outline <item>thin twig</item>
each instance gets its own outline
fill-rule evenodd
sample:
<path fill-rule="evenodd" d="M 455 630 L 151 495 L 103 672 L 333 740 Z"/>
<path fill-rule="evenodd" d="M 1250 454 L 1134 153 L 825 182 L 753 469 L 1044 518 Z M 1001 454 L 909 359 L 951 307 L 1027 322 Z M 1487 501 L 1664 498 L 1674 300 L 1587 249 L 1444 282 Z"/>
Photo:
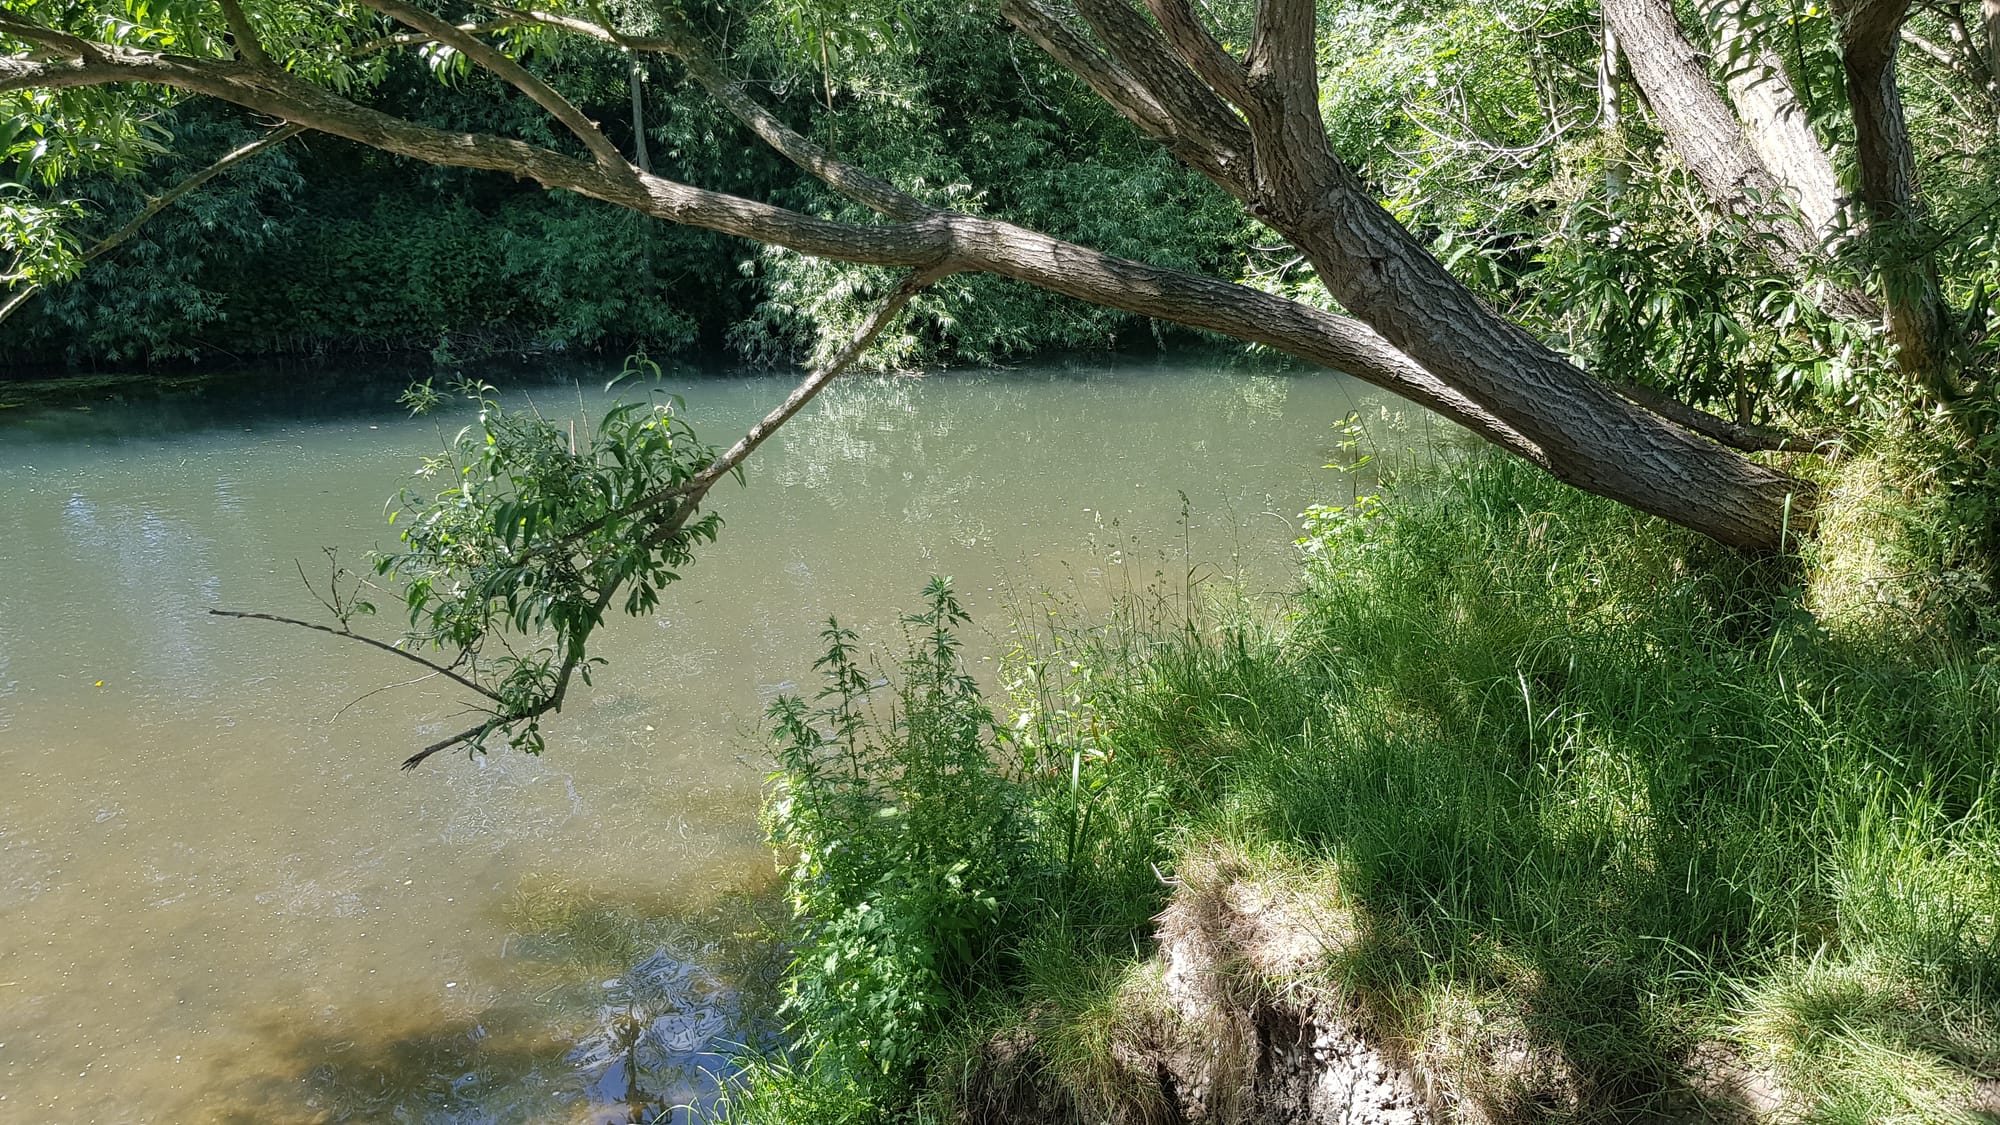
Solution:
<path fill-rule="evenodd" d="M 388 643 L 349 630 L 268 613 L 224 610 L 211 608 L 206 612 L 210 615 L 228 618 L 276 622 L 321 632 L 354 640 L 426 667 L 496 702 L 503 701 L 500 695 L 449 667 Z"/>
<path fill-rule="evenodd" d="M 588 117 L 550 85 L 491 45 L 459 29 L 458 25 L 400 0 L 361 0 L 367 6 L 464 54 L 469 60 L 515 87 L 565 126 L 582 142 L 602 167 L 616 172 L 633 170 L 621 151 Z"/>

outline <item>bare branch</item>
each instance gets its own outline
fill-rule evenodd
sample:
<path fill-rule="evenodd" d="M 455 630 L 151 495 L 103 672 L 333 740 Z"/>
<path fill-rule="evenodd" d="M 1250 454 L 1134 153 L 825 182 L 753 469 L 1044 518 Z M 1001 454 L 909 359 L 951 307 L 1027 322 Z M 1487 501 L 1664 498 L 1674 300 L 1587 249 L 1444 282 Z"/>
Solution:
<path fill-rule="evenodd" d="M 107 254 L 135 236 L 145 223 L 219 174 L 305 131 L 305 126 L 293 124 L 281 127 L 257 140 L 238 147 L 204 168 L 177 183 L 154 199 L 122 226 L 93 245 L 78 257 L 81 264 L 87 264 Z M 31 283 L 9 296 L 5 303 L 0 305 L 0 322 L 3 322 L 43 287 Z"/>
<path fill-rule="evenodd" d="M 842 349 L 804 379 L 787 398 L 758 421 L 738 441 L 689 480 L 643 495 L 613 512 L 578 526 L 553 546 L 556 550 L 572 546 L 617 518 L 629 517 L 676 500 L 685 512 L 677 517 L 682 522 L 715 484 L 739 466 L 762 443 L 856 361 L 899 311 L 920 292 L 955 270 L 941 266 L 913 272 L 873 310 Z"/>
<path fill-rule="evenodd" d="M 351 46 L 344 51 L 345 57 L 352 58 L 364 57 L 395 47 L 437 42 L 431 35 L 418 31 L 406 31 L 383 36 Z M 478 36 L 519 27 L 532 21 L 511 18 L 477 23 L 469 22 L 454 25 L 457 30 L 467 35 Z"/>
<path fill-rule="evenodd" d="M 62 53 L 66 57 L 83 60 L 98 58 L 98 45 L 88 40 L 0 13 L 0 33 Z"/>
<path fill-rule="evenodd" d="M 900 311 L 920 292 L 955 271 L 952 267 L 941 266 L 912 273 L 870 313 L 843 348 L 803 380 L 784 401 L 753 425 L 739 440 L 689 482 L 688 503 L 697 503 L 716 482 L 739 466 L 760 445 L 858 359 Z"/>
<path fill-rule="evenodd" d="M 1231 179 L 1242 180 L 1252 148 L 1251 133 L 1233 111 L 1179 59 L 1161 31 L 1126 0 L 1074 0 L 1077 8 L 1096 36 L 1127 71 L 1137 76 L 1169 116 L 1178 149 L 1199 149 L 1206 163 L 1216 165 Z"/>
<path fill-rule="evenodd" d="M 552 87 L 498 50 L 450 22 L 399 0 L 361 0 L 369 7 L 430 36 L 439 43 L 451 47 L 520 90 L 578 137 L 601 165 L 609 169 L 630 168 L 623 153 L 579 110 Z"/>
<path fill-rule="evenodd" d="M 1174 131 L 1168 114 L 1151 92 L 1120 64 L 1113 61 L 1037 0 L 1001 0 L 1000 7 L 1003 16 L 1042 50 L 1089 85 L 1096 94 L 1143 131 L 1163 143 L 1170 140 Z"/>
<path fill-rule="evenodd" d="M 228 618 L 266 621 L 291 625 L 353 640 L 418 664 L 496 702 L 502 700 L 498 694 L 456 671 L 450 666 L 440 664 L 403 648 L 345 629 L 267 613 L 224 610 L 211 608 L 207 611 L 209 615 Z"/>
<path fill-rule="evenodd" d="M 494 716 L 485 721 L 430 745 L 407 758 L 399 767 L 404 771 L 412 770 L 433 755 L 458 745 L 473 743 L 507 721 L 500 716 Z M 532 716 L 519 716 L 525 718 Z"/>
<path fill-rule="evenodd" d="M 836 158 L 824 148 L 791 128 L 749 96 L 741 79 L 720 69 L 692 31 L 676 21 L 669 24 L 670 36 L 662 38 L 626 36 L 609 27 L 581 19 L 495 5 L 489 5 L 515 19 L 564 29 L 633 51 L 666 54 L 678 60 L 691 78 L 771 148 L 839 193 L 889 217 L 908 221 L 934 213 L 936 209 L 895 187 L 892 183 Z"/>
<path fill-rule="evenodd" d="M 1630 401 L 1677 424 L 1732 448 L 1744 451 L 1813 451 L 1846 443 L 1846 436 L 1836 431 L 1800 433 L 1772 427 L 1737 422 L 1694 407 L 1655 388 L 1628 382 L 1613 382 L 1612 387 Z"/>

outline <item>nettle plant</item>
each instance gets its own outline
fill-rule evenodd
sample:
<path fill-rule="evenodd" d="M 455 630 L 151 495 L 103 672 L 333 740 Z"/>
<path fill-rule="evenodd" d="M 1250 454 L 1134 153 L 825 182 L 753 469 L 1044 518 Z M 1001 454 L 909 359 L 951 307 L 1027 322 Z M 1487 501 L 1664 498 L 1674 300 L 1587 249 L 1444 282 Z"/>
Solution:
<path fill-rule="evenodd" d="M 923 593 L 923 609 L 902 619 L 910 642 L 892 685 L 863 666 L 857 635 L 831 620 L 821 636 L 827 650 L 815 663 L 824 685 L 812 701 L 782 696 L 768 709 L 778 770 L 767 822 L 773 843 L 791 853 L 789 891 L 800 925 L 785 1007 L 814 1066 L 832 1069 L 861 1084 L 904 1074 L 924 1058 L 925 1044 L 1005 952 L 1016 894 L 1034 881 L 1022 790 L 997 768 L 995 720 L 963 662 L 958 631 L 968 620 L 947 580 L 934 578 Z"/>
<path fill-rule="evenodd" d="M 701 544 L 715 541 L 722 524 L 718 514 L 696 515 L 696 504 L 714 478 L 715 452 L 697 438 L 669 400 L 615 404 L 594 424 L 556 423 L 533 409 L 506 408 L 485 383 L 467 382 L 458 389 L 477 405 L 477 418 L 450 439 L 442 453 L 425 459 L 417 474 L 426 486 L 406 490 L 391 504 L 404 550 L 376 557 L 375 572 L 399 584 L 409 623 L 404 645 L 454 654 L 442 667 L 489 702 L 481 722 L 412 756 L 405 768 L 458 744 L 482 752 L 497 735 L 530 754 L 543 749 L 540 717 L 559 709 L 574 677 L 589 684 L 592 668 L 603 660 L 587 656 L 588 639 L 614 605 L 632 616 L 651 612 Z M 418 413 L 436 407 L 442 396 L 424 384 L 404 399 Z"/>

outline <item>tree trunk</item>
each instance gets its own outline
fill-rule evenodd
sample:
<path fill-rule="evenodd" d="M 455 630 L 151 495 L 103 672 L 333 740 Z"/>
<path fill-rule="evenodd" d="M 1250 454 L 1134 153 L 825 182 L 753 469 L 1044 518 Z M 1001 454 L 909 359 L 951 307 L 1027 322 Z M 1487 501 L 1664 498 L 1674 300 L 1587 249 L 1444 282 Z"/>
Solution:
<path fill-rule="evenodd" d="M 1744 29 L 1740 16 L 1742 0 L 1703 0 L 1702 14 L 1714 33 L 1729 96 L 1763 165 L 1788 189 L 1790 199 L 1810 225 L 1811 232 L 1822 246 L 1842 228 L 1841 192 L 1826 148 L 1822 145 L 1781 61 L 1769 50 L 1757 44 Z"/>
<path fill-rule="evenodd" d="M 1490 412 L 1545 452 L 1550 472 L 1567 482 L 1675 521 L 1736 546 L 1771 549 L 1802 530 L 1810 503 L 1802 483 L 1705 440 L 1633 404 L 1488 308 L 1418 243 L 1367 191 L 1356 175 L 1331 151 L 1319 110 L 1312 0 L 1262 0 L 1248 58 L 1239 74 L 1184 35 L 1178 48 L 1182 58 L 1203 57 L 1204 69 L 1238 92 L 1251 150 L 1248 169 L 1223 159 L 1211 177 L 1249 202 L 1252 212 L 1302 250 L 1334 299 L 1416 363 Z M 1124 18 L 1132 11 L 1119 0 L 1081 0 L 1081 13 L 1129 71 L 1141 75 L 1152 62 L 1146 53 L 1172 50 Z M 1167 113 L 1182 135 L 1202 132 L 1192 113 Z M 1164 28 L 1186 22 L 1163 1 L 1154 10 Z M 1003 8 L 1019 24 L 1034 18 L 1025 1 Z M 1242 142 L 1209 133 L 1206 145 L 1227 152 Z M 1171 107 L 1190 96 L 1177 90 L 1161 98 L 1154 83 L 1155 101 Z"/>
<path fill-rule="evenodd" d="M 652 172 L 652 167 L 649 156 L 643 95 L 643 65 L 638 55 L 634 54 L 628 59 L 628 82 L 630 89 L 635 154 L 634 165 L 644 172 Z"/>
<path fill-rule="evenodd" d="M 1220 53 L 1202 56 L 1208 70 L 1247 98 L 1242 117 L 1227 108 L 1172 55 L 1158 28 L 1119 0 L 1079 0 L 1100 19 L 1135 19 L 1114 28 L 1138 63 L 1075 56 L 1082 74 L 1144 128 L 1164 138 L 1304 251 L 1337 299 L 1365 324 L 1237 284 L 1118 258 L 997 220 L 933 208 L 838 162 L 767 115 L 745 119 L 778 149 L 837 189 L 869 202 L 892 220 L 868 225 L 837 222 L 647 174 L 629 164 L 555 91 L 503 60 L 484 61 L 571 128 L 595 157 L 589 161 L 512 139 L 432 128 L 361 106 L 279 69 L 80 41 L 57 31 L 28 30 L 50 58 L 0 58 L 0 90 L 146 82 L 210 96 L 390 152 L 432 163 L 505 172 L 660 218 L 840 261 L 924 270 L 989 272 L 1101 305 L 1230 335 L 1354 374 L 1438 412 L 1571 483 L 1751 551 L 1775 551 L 1807 529 L 1811 487 L 1634 405 L 1481 304 L 1379 206 L 1330 151 L 1318 112 L 1311 0 L 1265 0 L 1247 67 Z M 422 29 L 446 42 L 465 33 L 428 18 Z M 0 14 L 0 30 L 19 35 L 20 21 Z"/>
<path fill-rule="evenodd" d="M 1915 161 L 1896 78 L 1896 60 L 1909 0 L 1848 0 L 1835 6 L 1842 19 L 1841 40 L 1843 64 L 1856 133 L 1855 145 L 1860 191 L 1876 241 L 1889 329 L 1901 370 L 1940 399 L 1951 400 L 1964 394 L 1956 376 L 1955 324 L 1943 300 L 1940 279 L 1931 253 L 1915 244 L 1925 237 L 1925 212 L 1918 193 Z"/>
<path fill-rule="evenodd" d="M 1760 63 L 1730 80 L 1751 101 L 1750 115 L 1768 124 L 1754 140 L 1708 76 L 1708 56 L 1687 40 L 1669 0 L 1603 0 L 1603 18 L 1620 38 L 1632 74 L 1667 139 L 1717 209 L 1740 220 L 1758 237 L 1767 255 L 1781 271 L 1803 279 L 1807 263 L 1822 255 L 1822 240 L 1832 228 L 1839 208 L 1830 164 L 1785 83 L 1780 89 Z M 1831 315 L 1870 322 L 1880 317 L 1879 309 L 1866 295 L 1847 288 L 1821 284 L 1810 291 L 1816 303 Z M 1790 171 L 1791 183 L 1777 176 L 1760 156 L 1760 147 Z"/>

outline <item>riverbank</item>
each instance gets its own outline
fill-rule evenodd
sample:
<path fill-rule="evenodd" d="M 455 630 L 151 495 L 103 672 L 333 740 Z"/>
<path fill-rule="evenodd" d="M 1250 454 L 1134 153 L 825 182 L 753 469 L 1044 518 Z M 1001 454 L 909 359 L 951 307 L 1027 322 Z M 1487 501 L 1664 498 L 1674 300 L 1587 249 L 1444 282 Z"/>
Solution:
<path fill-rule="evenodd" d="M 1360 1074 L 1403 1119 L 1499 1121 L 1677 1119 L 1976 1122 L 2000 1110 L 2000 769 L 2000 671 L 1991 654 L 1897 601 L 1909 577 L 1843 565 L 1888 498 L 1862 465 L 1833 483 L 1820 559 L 1753 561 L 1552 483 L 1531 469 L 1481 455 L 1450 472 L 1309 520 L 1304 583 L 1276 622 L 1247 613 L 1189 619 L 1164 602 L 1092 631 L 1021 627 L 1006 705 L 994 724 L 950 673 L 949 606 L 933 594 L 887 724 L 861 730 L 853 678 L 784 713 L 786 785 L 770 812 L 806 921 L 788 983 L 801 1049 L 790 1062 L 758 1061 L 727 1111 L 731 1121 L 989 1119 L 1028 1106 L 1049 1121 L 1346 1120 L 1310 1114 L 1312 1084 Z"/>
<path fill-rule="evenodd" d="M 551 884 L 642 918 L 695 906 L 773 864 L 757 816 L 768 761 L 758 729 L 768 700 L 808 679 L 818 624 L 836 614 L 875 647 L 901 636 L 896 614 L 931 572 L 954 574 L 982 621 L 1004 622 L 1011 589 L 1066 589 L 1095 607 L 1184 558 L 1183 490 L 1192 506 L 1195 556 L 1226 564 L 1254 589 L 1290 582 L 1290 550 L 1265 512 L 1297 513 L 1323 484 L 1331 418 L 1378 409 L 1367 388 L 1330 374 L 1295 377 L 1170 361 L 842 379 L 713 496 L 728 526 L 658 615 L 610 624 L 592 653 L 610 661 L 549 725 L 547 754 L 441 755 L 413 774 L 396 765 L 462 719 L 464 693 L 409 679 L 398 659 L 318 634 L 208 616 L 211 606 L 329 621 L 300 580 L 326 581 L 330 546 L 348 567 L 396 541 L 383 506 L 471 415 L 412 417 L 393 401 L 407 379 L 334 378 L 305 387 L 280 374 L 167 400 L 0 414 L 0 770 L 0 916 L 32 941 L 0 942 L 0 1119 L 134 1121 L 502 1120 L 565 1121 L 627 1091 L 598 1047 L 627 1014 L 599 985 L 652 979 L 652 944 L 627 963 L 596 957 L 550 995 L 562 948 L 522 940 L 550 928 L 515 907 Z M 793 388 L 789 375 L 696 370 L 602 393 L 618 364 L 528 371 L 506 381 L 507 401 L 584 429 L 621 395 L 676 394 L 704 435 L 729 441 Z M 990 686 L 1007 637 L 976 634 L 969 658 Z M 734 1029 L 691 1044 L 674 1032 L 676 1058 L 726 1054 Z M 678 1096 L 651 1054 L 641 1092 L 670 1105 Z M 360 628 L 390 642 L 403 622 L 387 609 Z"/>

